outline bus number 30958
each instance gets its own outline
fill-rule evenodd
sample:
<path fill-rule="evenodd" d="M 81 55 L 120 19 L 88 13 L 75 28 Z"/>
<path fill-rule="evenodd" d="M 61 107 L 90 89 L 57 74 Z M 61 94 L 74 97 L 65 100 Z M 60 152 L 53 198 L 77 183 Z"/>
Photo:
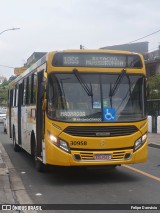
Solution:
<path fill-rule="evenodd" d="M 73 145 L 71 146 L 75 145 L 79 145 L 86 146 L 87 145 L 87 141 L 71 141 L 70 145 Z"/>

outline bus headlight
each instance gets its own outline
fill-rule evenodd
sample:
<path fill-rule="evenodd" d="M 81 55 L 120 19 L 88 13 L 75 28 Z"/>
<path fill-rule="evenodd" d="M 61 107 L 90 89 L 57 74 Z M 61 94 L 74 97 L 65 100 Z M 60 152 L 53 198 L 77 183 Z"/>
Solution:
<path fill-rule="evenodd" d="M 50 134 L 49 136 L 49 140 L 56 145 L 57 145 L 57 141 L 58 141 L 56 137 L 54 135 Z"/>
<path fill-rule="evenodd" d="M 68 153 L 70 153 L 70 149 L 68 143 L 64 141 L 63 140 L 58 138 L 52 134 L 48 131 L 48 137 L 50 142 L 51 142 L 58 147 L 64 151 Z"/>
<path fill-rule="evenodd" d="M 136 141 L 134 145 L 134 151 L 136 151 L 138 149 L 146 142 L 147 138 L 147 134 L 144 134 L 142 137 L 137 140 Z"/>
<path fill-rule="evenodd" d="M 59 139 L 59 147 L 65 151 L 69 153 L 70 153 L 70 149 L 67 142 L 63 141 L 64 140 Z"/>

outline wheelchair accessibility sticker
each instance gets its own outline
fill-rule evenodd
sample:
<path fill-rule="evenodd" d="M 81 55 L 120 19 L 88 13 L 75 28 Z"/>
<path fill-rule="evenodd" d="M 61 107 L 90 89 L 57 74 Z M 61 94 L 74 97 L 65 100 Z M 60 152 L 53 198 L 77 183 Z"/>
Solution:
<path fill-rule="evenodd" d="M 116 110 L 113 108 L 103 108 L 103 121 L 115 121 L 116 119 Z"/>

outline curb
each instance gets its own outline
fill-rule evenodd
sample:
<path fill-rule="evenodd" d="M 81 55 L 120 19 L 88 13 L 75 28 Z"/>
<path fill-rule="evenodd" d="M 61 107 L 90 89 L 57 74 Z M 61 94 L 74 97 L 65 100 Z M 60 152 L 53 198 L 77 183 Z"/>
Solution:
<path fill-rule="evenodd" d="M 160 149 L 160 145 L 158 144 L 153 143 L 149 143 L 148 146 L 151 147 L 155 148 Z"/>

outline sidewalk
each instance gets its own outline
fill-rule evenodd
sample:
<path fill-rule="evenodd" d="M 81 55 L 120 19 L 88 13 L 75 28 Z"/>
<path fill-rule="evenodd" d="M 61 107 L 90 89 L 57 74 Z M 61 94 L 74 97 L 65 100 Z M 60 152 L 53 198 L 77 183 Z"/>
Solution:
<path fill-rule="evenodd" d="M 5 154 L 4 149 L 1 143 L 0 144 L 0 203 L 3 204 L 15 204 L 16 202 L 14 195 L 14 194 L 11 189 L 11 185 L 9 175 L 9 171 L 5 161 L 5 156 L 4 158 Z"/>
<path fill-rule="evenodd" d="M 23 184 L 21 179 L 17 173 L 12 163 L 11 162 L 9 157 L 3 146 L 0 141 L 0 204 L 4 205 L 7 204 L 30 204 L 32 205 L 33 203 L 28 194 Z M 18 212 L 16 211 L 10 210 L 12 211 L 3 211 L 7 213 L 8 212 L 16 213 Z M 37 211 L 31 211 L 29 212 L 36 213 L 37 213 Z M 28 211 L 17 211 L 19 212 L 26 212 L 28 213 Z M 0 212 L 4 212 L 2 211 L 0 211 Z"/>
<path fill-rule="evenodd" d="M 15 195 L 11 188 L 11 185 L 9 172 L 7 164 L 6 153 L 1 143 L 0 144 L 0 204 L 16 204 L 17 202 Z M 12 211 L 14 213 L 16 213 L 16 211 Z M 4 211 L 7 212 L 11 212 L 11 211 Z M 3 212 L 2 210 L 1 212 Z"/>
<path fill-rule="evenodd" d="M 160 149 L 160 134 L 152 133 L 148 133 L 148 136 L 149 146 L 153 147 L 158 148 Z"/>

